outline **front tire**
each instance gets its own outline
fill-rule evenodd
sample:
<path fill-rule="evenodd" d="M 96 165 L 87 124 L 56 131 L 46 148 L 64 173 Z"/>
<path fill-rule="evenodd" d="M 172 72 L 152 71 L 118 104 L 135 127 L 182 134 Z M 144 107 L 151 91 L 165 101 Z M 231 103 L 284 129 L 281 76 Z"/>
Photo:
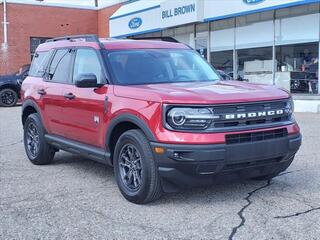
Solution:
<path fill-rule="evenodd" d="M 55 150 L 46 142 L 45 137 L 45 130 L 38 114 L 35 113 L 28 116 L 24 125 L 24 144 L 26 153 L 29 159 L 33 164 L 38 165 L 43 165 L 51 163 L 53 159 L 55 154 Z"/>
<path fill-rule="evenodd" d="M 121 135 L 116 145 L 114 155 L 114 168 L 116 180 L 120 191 L 122 194 L 128 201 L 139 204 L 143 204 L 154 201 L 161 196 L 162 190 L 156 162 L 155 162 L 150 145 L 144 134 L 139 130 L 129 130 Z"/>
<path fill-rule="evenodd" d="M 18 96 L 17 92 L 12 89 L 8 88 L 7 88 L 0 91 L 0 106 L 5 107 L 11 107 L 15 106 L 18 100 Z"/>

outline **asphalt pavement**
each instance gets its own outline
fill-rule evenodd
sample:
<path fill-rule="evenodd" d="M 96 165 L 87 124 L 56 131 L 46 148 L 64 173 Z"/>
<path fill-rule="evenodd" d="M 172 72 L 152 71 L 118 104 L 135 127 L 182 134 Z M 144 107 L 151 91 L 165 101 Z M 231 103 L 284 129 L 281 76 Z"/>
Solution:
<path fill-rule="evenodd" d="M 303 135 L 303 145 L 290 168 L 270 182 L 262 181 L 248 181 L 195 189 L 166 195 L 156 202 L 146 205 L 135 205 L 125 200 L 119 192 L 114 179 L 113 169 L 78 156 L 63 152 L 57 154 L 53 164 L 45 166 L 34 166 L 27 160 L 22 141 L 22 129 L 20 117 L 21 107 L 0 108 L 0 239 L 196 239 L 320 239 L 320 114 L 302 113 L 295 114 Z"/>

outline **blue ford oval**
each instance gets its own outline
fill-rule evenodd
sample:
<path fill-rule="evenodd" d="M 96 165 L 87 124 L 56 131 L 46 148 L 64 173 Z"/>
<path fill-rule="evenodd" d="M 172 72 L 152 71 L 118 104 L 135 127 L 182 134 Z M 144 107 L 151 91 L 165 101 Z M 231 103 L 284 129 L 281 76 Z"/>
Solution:
<path fill-rule="evenodd" d="M 243 0 L 243 2 L 250 5 L 253 4 L 257 4 L 262 2 L 266 0 Z"/>
<path fill-rule="evenodd" d="M 142 24 L 142 19 L 138 17 L 134 17 L 136 18 L 132 18 L 129 22 L 128 25 L 130 29 L 135 29 L 139 28 Z"/>

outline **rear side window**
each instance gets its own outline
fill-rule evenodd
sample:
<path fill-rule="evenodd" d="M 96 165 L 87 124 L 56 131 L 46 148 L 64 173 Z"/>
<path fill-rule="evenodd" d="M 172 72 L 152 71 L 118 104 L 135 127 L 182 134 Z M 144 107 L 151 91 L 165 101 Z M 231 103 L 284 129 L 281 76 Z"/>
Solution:
<path fill-rule="evenodd" d="M 72 65 L 72 51 L 68 49 L 59 49 L 61 50 L 57 50 L 52 60 L 48 71 L 50 80 L 54 82 L 65 83 L 71 83 L 70 70 L 70 69 Z"/>
<path fill-rule="evenodd" d="M 36 77 L 43 77 L 46 67 L 48 63 L 49 57 L 49 52 L 47 51 L 43 52 L 37 52 L 34 57 L 29 71 L 29 76 Z"/>

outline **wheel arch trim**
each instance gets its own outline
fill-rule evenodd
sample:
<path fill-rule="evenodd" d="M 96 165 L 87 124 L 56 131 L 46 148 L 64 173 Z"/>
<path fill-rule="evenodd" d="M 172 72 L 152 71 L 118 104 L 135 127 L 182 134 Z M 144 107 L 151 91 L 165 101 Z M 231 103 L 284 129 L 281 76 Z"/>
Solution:
<path fill-rule="evenodd" d="M 18 94 L 18 98 L 20 97 L 19 94 L 19 87 L 11 83 L 5 83 L 1 85 L 0 86 L 0 91 L 4 89 L 8 89 L 7 88 L 12 90 L 16 92 Z"/>
<path fill-rule="evenodd" d="M 112 120 L 111 121 L 108 128 L 107 129 L 106 136 L 105 145 L 109 150 L 109 146 L 111 139 L 112 134 L 115 128 L 120 124 L 125 122 L 129 122 L 133 124 L 134 124 L 140 128 L 150 142 L 151 141 L 156 142 L 156 139 L 154 135 L 150 129 L 147 125 L 147 123 L 137 116 L 135 115 L 126 113 L 119 116 Z"/>
<path fill-rule="evenodd" d="M 40 107 L 35 103 L 36 102 L 30 99 L 28 99 L 24 101 L 22 105 L 22 109 L 21 120 L 23 125 L 24 123 L 23 116 L 24 112 L 27 107 L 31 107 L 35 109 L 38 114 L 39 114 L 41 122 L 44 124 L 43 118 L 41 112 Z"/>

